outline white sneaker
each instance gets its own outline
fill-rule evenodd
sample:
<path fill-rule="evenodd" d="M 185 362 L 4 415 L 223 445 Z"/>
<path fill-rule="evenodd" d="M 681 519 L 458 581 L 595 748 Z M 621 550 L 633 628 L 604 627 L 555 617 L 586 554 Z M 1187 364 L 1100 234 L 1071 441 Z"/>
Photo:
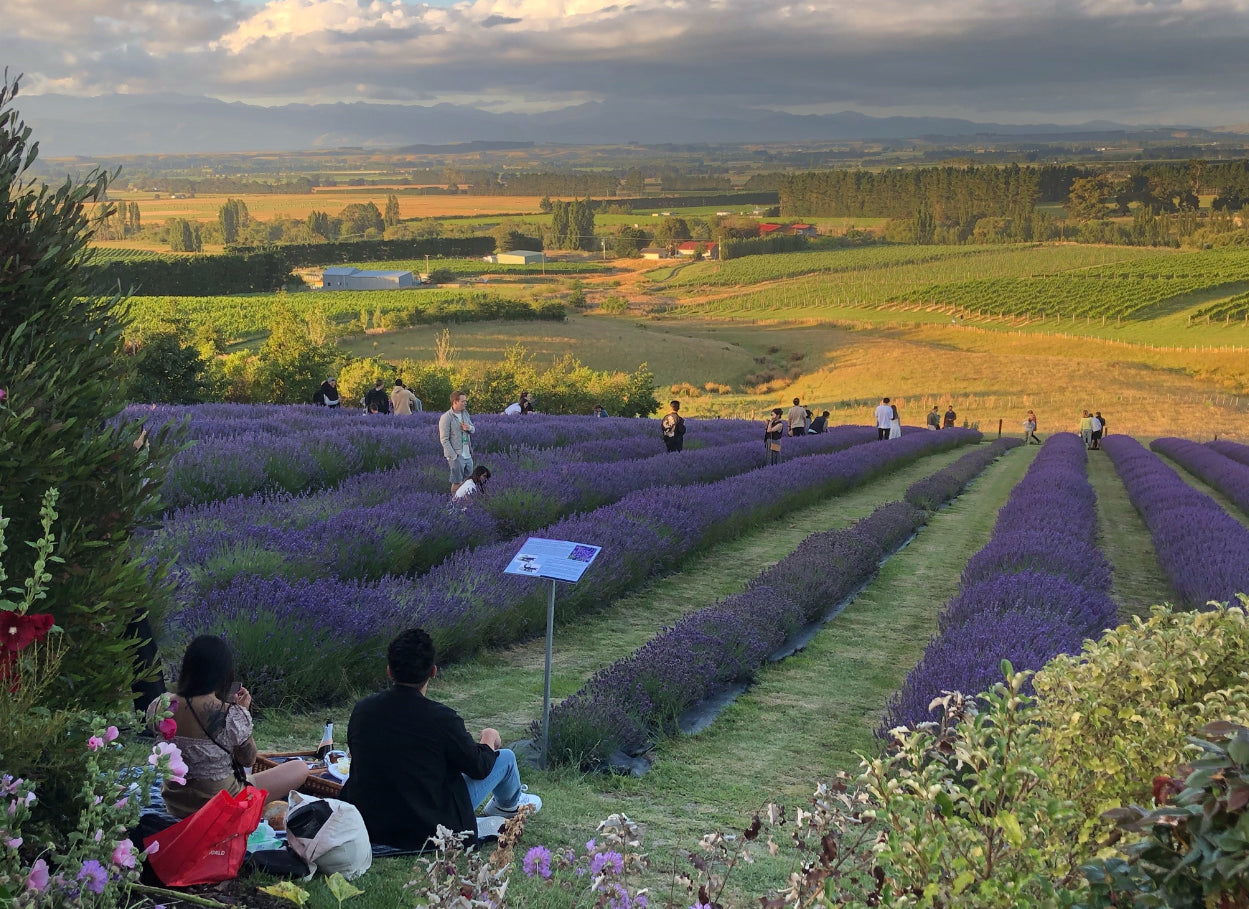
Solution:
<path fill-rule="evenodd" d="M 531 806 L 533 815 L 541 810 L 542 801 L 539 796 L 529 793 L 527 786 L 522 785 L 518 803 L 514 808 L 506 809 L 499 805 L 493 794 L 482 811 L 482 817 L 493 817 L 510 818 L 515 816 L 521 806 Z"/>

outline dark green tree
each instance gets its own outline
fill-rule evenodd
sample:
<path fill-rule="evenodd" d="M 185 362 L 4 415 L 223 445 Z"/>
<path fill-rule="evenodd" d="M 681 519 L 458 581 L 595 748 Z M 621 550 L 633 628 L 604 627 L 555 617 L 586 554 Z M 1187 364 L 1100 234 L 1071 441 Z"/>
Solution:
<path fill-rule="evenodd" d="M 51 612 L 65 635 L 66 656 L 52 706 L 80 704 L 107 710 L 129 697 L 140 641 L 133 636 L 140 620 L 163 602 L 158 575 L 136 557 L 131 541 L 134 530 L 160 512 L 159 490 L 167 457 L 166 432 L 153 427 L 147 445 L 140 444 L 140 427 L 122 418 L 120 346 L 124 327 L 124 301 L 92 292 L 86 267 L 94 223 L 87 209 L 103 199 L 110 177 L 96 169 L 80 182 L 69 179 L 53 188 L 27 176 L 39 149 L 13 106 L 19 83 L 6 81 L 0 85 L 0 379 L 6 393 L 0 407 L 0 511 L 9 521 L 4 567 L 10 578 L 29 578 L 36 552 L 21 543 L 41 537 L 39 514 L 42 496 L 51 488 L 59 489 L 56 555 L 48 596 L 37 608 Z"/>
<path fill-rule="evenodd" d="M 384 230 L 385 224 L 381 213 L 373 202 L 366 203 L 353 203 L 348 205 L 339 213 L 338 218 L 342 222 L 341 235 L 344 237 L 361 236 L 371 229 L 380 231 Z"/>
<path fill-rule="evenodd" d="M 399 202 L 396 195 L 392 193 L 387 196 L 384 218 L 384 227 L 392 227 L 400 224 L 400 211 Z"/>
<path fill-rule="evenodd" d="M 256 373 L 257 399 L 276 403 L 302 403 L 309 400 L 326 375 L 335 375 L 345 358 L 330 339 L 317 344 L 312 338 L 307 321 L 295 315 L 285 303 L 279 302 L 273 310 L 270 326 L 270 335 L 260 350 L 260 361 Z"/>
<path fill-rule="evenodd" d="M 635 258 L 640 254 L 640 250 L 647 245 L 649 238 L 646 232 L 639 228 L 625 226 L 620 228 L 613 244 L 613 251 L 618 257 Z"/>
<path fill-rule="evenodd" d="M 125 384 L 125 399 L 132 402 L 180 404 L 194 404 L 204 401 L 204 387 L 202 378 L 205 366 L 203 359 L 195 346 L 184 346 L 176 332 L 159 332 L 146 336 L 130 360 L 130 373 Z"/>
<path fill-rule="evenodd" d="M 1066 206 L 1066 213 L 1071 219 L 1082 222 L 1106 218 L 1108 189 L 1104 180 L 1099 177 L 1073 179 Z"/>
<path fill-rule="evenodd" d="M 240 235 L 250 224 L 250 219 L 246 204 L 241 200 L 230 198 L 219 208 L 218 219 L 224 243 L 231 244 L 238 242 Z"/>

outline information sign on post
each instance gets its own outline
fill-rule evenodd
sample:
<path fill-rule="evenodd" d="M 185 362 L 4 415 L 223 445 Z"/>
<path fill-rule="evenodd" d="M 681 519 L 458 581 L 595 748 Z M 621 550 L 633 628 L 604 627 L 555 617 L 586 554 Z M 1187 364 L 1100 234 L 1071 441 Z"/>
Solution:
<path fill-rule="evenodd" d="M 577 583 L 602 549 L 597 546 L 576 542 L 529 537 L 503 571 L 507 574 L 546 579 L 550 581 L 547 616 L 541 753 L 543 766 L 545 769 L 549 748 L 549 725 L 553 640 L 555 590 L 557 581 Z"/>

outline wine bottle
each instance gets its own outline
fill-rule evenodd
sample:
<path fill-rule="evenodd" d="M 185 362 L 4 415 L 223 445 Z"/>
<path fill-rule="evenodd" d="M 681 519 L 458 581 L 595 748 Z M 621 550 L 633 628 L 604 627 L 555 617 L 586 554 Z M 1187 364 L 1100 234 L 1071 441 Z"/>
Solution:
<path fill-rule="evenodd" d="M 333 722 L 328 719 L 325 723 L 322 739 L 317 749 L 316 754 L 317 758 L 323 760 L 328 752 L 333 749 Z"/>

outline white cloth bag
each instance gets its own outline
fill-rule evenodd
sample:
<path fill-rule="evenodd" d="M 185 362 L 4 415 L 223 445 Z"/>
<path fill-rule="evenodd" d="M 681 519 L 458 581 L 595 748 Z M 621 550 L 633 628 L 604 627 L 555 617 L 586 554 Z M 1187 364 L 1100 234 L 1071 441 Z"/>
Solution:
<path fill-rule="evenodd" d="M 288 830 L 287 843 L 308 865 L 310 870 L 307 880 L 318 872 L 328 875 L 339 872 L 348 880 L 358 877 L 371 867 L 372 853 L 367 828 L 357 807 L 339 799 L 323 799 L 294 791 L 290 793 L 287 819 Z M 313 836 L 305 838 L 289 832 L 290 823 L 301 807 L 320 801 L 328 803 L 332 812 Z"/>

